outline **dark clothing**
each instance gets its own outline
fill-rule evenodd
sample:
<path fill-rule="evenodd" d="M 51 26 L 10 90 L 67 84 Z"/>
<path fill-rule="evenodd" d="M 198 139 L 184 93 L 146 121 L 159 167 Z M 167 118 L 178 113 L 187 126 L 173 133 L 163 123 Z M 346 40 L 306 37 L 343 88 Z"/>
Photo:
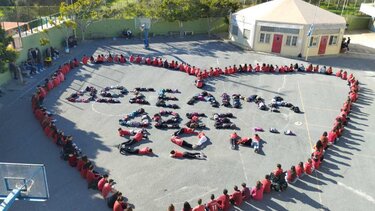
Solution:
<path fill-rule="evenodd" d="M 195 153 L 187 152 L 183 152 L 183 156 L 184 158 L 193 159 L 201 159 L 199 157 L 200 153 Z"/>
<path fill-rule="evenodd" d="M 127 154 L 125 153 L 132 154 L 139 154 L 139 149 L 136 149 L 128 147 L 123 147 L 120 149 L 120 153 L 123 154 Z"/>
<path fill-rule="evenodd" d="M 183 141 L 181 146 L 185 148 L 192 149 L 193 147 L 193 145 L 185 141 Z"/>

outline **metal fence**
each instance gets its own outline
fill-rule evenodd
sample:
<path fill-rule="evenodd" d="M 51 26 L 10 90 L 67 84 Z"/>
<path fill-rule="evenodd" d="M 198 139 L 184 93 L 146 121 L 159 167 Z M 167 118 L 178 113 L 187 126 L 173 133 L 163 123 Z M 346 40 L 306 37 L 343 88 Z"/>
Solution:
<path fill-rule="evenodd" d="M 59 19 L 57 18 L 61 15 L 59 13 L 55 13 L 48 16 L 44 16 L 27 22 L 17 22 L 17 26 L 14 28 L 6 30 L 8 34 L 12 36 L 16 36 L 21 37 L 40 32 L 53 26 L 54 25 L 49 22 L 53 21 L 55 23 L 59 23 Z"/>

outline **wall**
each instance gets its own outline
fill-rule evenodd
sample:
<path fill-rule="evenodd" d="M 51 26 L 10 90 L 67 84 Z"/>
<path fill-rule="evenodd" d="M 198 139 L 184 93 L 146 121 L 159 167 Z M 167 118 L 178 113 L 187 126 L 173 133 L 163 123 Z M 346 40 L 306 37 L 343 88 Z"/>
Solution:
<path fill-rule="evenodd" d="M 22 50 L 20 51 L 20 55 L 17 61 L 19 63 L 23 61 L 27 60 L 27 53 L 28 49 L 38 47 L 43 53 L 44 55 L 46 48 L 51 46 L 55 48 L 59 48 L 63 47 L 65 36 L 65 32 L 61 31 L 63 30 L 56 28 L 52 28 L 48 29 L 48 34 L 46 34 L 41 32 L 32 34 L 22 38 Z M 40 38 L 42 38 L 43 37 L 47 38 L 50 40 L 50 44 L 46 46 L 40 46 Z"/>
<path fill-rule="evenodd" d="M 10 80 L 11 78 L 11 76 L 10 71 L 7 71 L 3 73 L 0 73 L 0 86 L 4 84 Z"/>
<path fill-rule="evenodd" d="M 132 31 L 135 36 L 139 36 L 140 32 L 141 32 L 139 28 L 135 26 L 135 19 L 128 20 L 122 19 L 105 19 L 100 21 L 92 23 L 87 29 L 85 35 L 85 39 L 104 38 L 116 37 L 120 36 L 123 30 L 128 28 Z M 179 26 L 178 22 L 169 22 L 161 20 L 153 20 L 151 23 L 151 28 L 149 32 L 155 35 L 167 35 L 171 31 L 179 31 Z M 192 31 L 196 34 L 208 34 L 208 18 L 202 18 L 196 20 L 188 21 L 183 23 L 183 31 Z M 224 18 L 214 18 L 211 24 L 211 32 L 214 33 L 227 32 L 228 23 L 227 25 Z M 77 29 L 77 36 L 81 38 L 81 32 Z"/>
<path fill-rule="evenodd" d="M 345 29 L 341 28 L 339 34 L 323 34 L 313 35 L 315 36 L 319 36 L 318 41 L 316 46 L 311 46 L 309 49 L 308 56 L 323 56 L 318 54 L 321 38 L 323 36 L 328 36 L 328 41 L 325 53 L 325 54 L 322 55 L 330 55 L 339 54 L 341 49 L 341 44 L 344 32 Z M 329 45 L 329 37 L 332 35 L 338 36 L 337 42 L 336 45 Z M 307 38 L 306 41 L 304 48 L 303 55 L 304 56 L 306 55 L 307 49 L 310 39 L 311 38 Z M 308 30 L 307 27 L 306 30 Z"/>
<path fill-rule="evenodd" d="M 270 42 L 268 43 L 259 43 L 261 31 L 261 25 L 268 25 L 271 23 L 267 23 L 263 22 L 261 23 L 257 23 L 254 38 L 254 50 L 256 51 L 267 52 L 272 52 L 272 46 L 273 42 L 274 34 L 279 34 L 283 35 L 282 39 L 282 43 L 280 55 L 293 56 L 297 56 L 302 50 L 301 51 L 304 41 L 304 34 L 305 32 L 302 25 L 292 25 L 278 24 L 272 23 L 274 27 L 288 28 L 299 29 L 299 34 L 292 34 L 276 32 L 261 32 L 264 33 L 270 34 Z M 297 41 L 297 45 L 295 46 L 287 46 L 286 44 L 287 36 L 290 36 L 298 36 Z"/>
<path fill-rule="evenodd" d="M 353 30 L 368 29 L 369 23 L 371 21 L 371 17 L 367 16 L 345 16 L 346 21 L 348 25 L 348 30 Z"/>
<path fill-rule="evenodd" d="M 234 43 L 248 49 L 252 49 L 253 47 L 253 42 L 255 35 L 255 20 L 245 20 L 245 18 L 240 16 L 236 16 L 232 15 L 230 29 L 229 33 L 231 41 L 234 41 Z M 237 35 L 232 34 L 232 30 L 233 26 L 237 26 L 238 30 Z M 245 36 L 244 38 L 244 30 L 250 30 L 250 36 L 246 38 Z"/>

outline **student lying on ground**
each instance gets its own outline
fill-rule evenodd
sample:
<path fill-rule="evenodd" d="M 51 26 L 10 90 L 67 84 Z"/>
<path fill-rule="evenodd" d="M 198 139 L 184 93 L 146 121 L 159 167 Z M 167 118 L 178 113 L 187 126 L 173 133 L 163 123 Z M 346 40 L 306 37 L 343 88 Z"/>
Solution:
<path fill-rule="evenodd" d="M 207 158 L 208 157 L 201 152 L 199 153 L 200 152 L 195 153 L 184 151 L 186 152 L 181 152 L 176 150 L 172 150 L 170 153 L 170 157 L 176 158 L 180 158 L 195 159 L 203 160 Z"/>
<path fill-rule="evenodd" d="M 128 147 L 127 147 L 123 145 L 122 145 L 120 149 L 119 149 L 121 154 L 126 155 L 130 154 L 131 156 L 131 154 L 135 155 L 133 154 L 142 155 L 149 155 L 153 153 L 152 149 L 148 147 L 146 147 L 139 149 Z"/>

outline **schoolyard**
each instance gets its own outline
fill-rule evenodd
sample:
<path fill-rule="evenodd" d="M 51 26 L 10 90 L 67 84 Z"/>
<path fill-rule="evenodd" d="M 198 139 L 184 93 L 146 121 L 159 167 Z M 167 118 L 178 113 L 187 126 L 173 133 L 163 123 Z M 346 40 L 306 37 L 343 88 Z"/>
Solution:
<path fill-rule="evenodd" d="M 198 198 L 208 201 L 210 194 L 220 195 L 224 187 L 232 192 L 234 186 L 246 182 L 250 187 L 274 169 L 279 162 L 285 170 L 308 158 L 312 147 L 323 132 L 331 129 L 334 119 L 338 115 L 349 90 L 345 82 L 333 76 L 300 73 L 283 75 L 271 74 L 239 74 L 220 77 L 208 80 L 206 90 L 214 95 L 219 102 L 221 93 L 240 94 L 246 97 L 255 94 L 260 95 L 268 102 L 277 95 L 300 108 L 303 113 L 297 114 L 286 108 L 280 109 L 280 113 L 259 110 L 254 103 L 242 102 L 242 109 L 220 107 L 212 108 L 208 103 L 200 102 L 192 106 L 185 103 L 194 95 L 203 91 L 193 86 L 194 78 L 184 73 L 155 67 L 127 63 L 82 66 L 69 74 L 66 81 L 50 93 L 45 101 L 45 106 L 54 113 L 57 120 L 56 125 L 66 133 L 74 136 L 74 140 L 86 155 L 93 160 L 99 172 L 108 174 L 117 182 L 116 186 L 138 210 L 164 210 L 172 202 L 178 211 L 186 200 L 194 207 Z M 374 96 L 374 73 L 370 71 L 373 60 L 364 56 L 347 55 L 339 57 L 312 58 L 313 63 L 333 66 L 335 72 L 340 67 L 356 75 L 361 83 L 360 99 L 354 106 L 347 129 L 337 145 L 328 150 L 320 170 L 290 186 L 285 192 L 267 194 L 261 202 L 249 201 L 238 209 L 243 210 L 257 209 L 264 210 L 365 209 L 375 205 L 374 184 L 371 179 L 374 148 L 370 140 L 375 137 L 372 131 L 374 120 L 370 117 L 375 111 L 371 107 Z M 86 181 L 80 178 L 78 173 L 59 158 L 59 150 L 45 136 L 31 112 L 30 100 L 33 84 L 37 84 L 39 79 L 34 79 L 27 88 L 18 92 L 18 97 L 3 96 L 0 133 L 3 143 L 0 153 L 3 161 L 41 163 L 46 163 L 51 198 L 47 202 L 39 203 L 16 202 L 12 210 L 106 210 L 106 205 L 97 191 L 87 189 Z M 144 108 L 150 116 L 162 109 L 156 106 L 157 91 L 162 88 L 180 89 L 181 94 L 172 94 L 180 100 L 175 102 L 182 108 L 176 110 L 183 118 L 182 124 L 187 121 L 186 112 L 203 112 L 209 117 L 202 120 L 209 127 L 205 132 L 211 142 L 201 151 L 207 155 L 207 161 L 170 159 L 169 154 L 171 149 L 185 150 L 170 142 L 170 137 L 174 130 L 149 129 L 150 141 L 141 142 L 137 147 L 150 146 L 154 151 L 156 156 L 122 156 L 114 146 L 125 140 L 117 135 L 118 119 L 140 107 Z M 223 67 L 231 65 L 264 63 L 283 65 L 307 63 L 291 59 L 245 51 L 219 40 L 201 39 L 185 40 L 160 38 L 151 43 L 151 49 L 145 50 L 139 42 L 122 40 L 91 41 L 73 50 L 73 54 L 62 57 L 61 62 L 75 56 L 115 53 L 155 56 L 186 63 L 202 68 Z M 94 86 L 99 90 L 110 85 L 124 85 L 129 91 L 136 87 L 153 87 L 156 92 L 144 93 L 151 105 L 129 104 L 131 93 L 120 99 L 121 104 L 81 103 L 72 103 L 64 99 L 71 94 L 88 86 Z M 221 113 L 232 112 L 236 118 L 232 121 L 239 127 L 237 131 L 240 136 L 253 136 L 253 127 L 262 127 L 266 131 L 258 133 L 264 141 L 261 153 L 256 155 L 251 148 L 240 147 L 238 151 L 231 150 L 228 140 L 232 130 L 216 130 L 210 117 L 214 112 Z M 198 139 L 193 136 L 183 138 L 190 143 L 196 143 Z M 285 136 L 283 130 L 292 130 L 297 136 Z M 282 134 L 268 133 L 270 127 L 277 128 Z"/>

